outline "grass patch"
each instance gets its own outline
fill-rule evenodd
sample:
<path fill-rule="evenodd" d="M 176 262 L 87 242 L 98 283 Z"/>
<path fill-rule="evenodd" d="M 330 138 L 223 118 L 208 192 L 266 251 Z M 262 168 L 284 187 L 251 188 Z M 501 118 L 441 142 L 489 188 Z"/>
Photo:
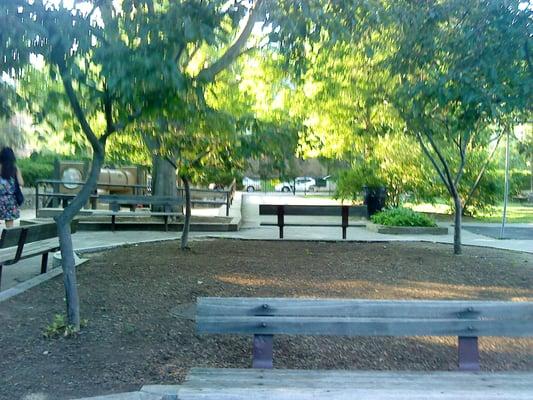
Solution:
<path fill-rule="evenodd" d="M 509 203 L 507 209 L 507 217 L 506 221 L 509 223 L 533 223 L 533 206 L 517 203 Z M 503 204 L 494 208 L 491 212 L 481 213 L 475 219 L 482 222 L 501 222 L 503 213 Z"/>

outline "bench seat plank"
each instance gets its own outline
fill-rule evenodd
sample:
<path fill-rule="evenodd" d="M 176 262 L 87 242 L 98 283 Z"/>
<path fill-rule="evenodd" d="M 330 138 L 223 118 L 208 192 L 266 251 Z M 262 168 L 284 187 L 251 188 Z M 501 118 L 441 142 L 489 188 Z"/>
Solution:
<path fill-rule="evenodd" d="M 59 250 L 59 243 L 58 239 L 51 239 L 49 240 L 43 241 L 26 244 L 24 247 L 24 251 L 19 259 L 25 259 L 40 255 L 44 253 L 51 252 Z M 17 247 L 13 247 L 5 249 L 0 249 L 0 264 L 9 264 L 10 261 L 14 259 L 17 251 Z"/>
<path fill-rule="evenodd" d="M 508 399 L 533 400 L 533 373 L 489 373 L 425 372 L 346 371 L 281 370 L 194 368 L 190 372 L 185 383 L 178 391 L 178 399 L 183 400 L 249 400 L 301 400 L 318 399 L 339 400 L 356 399 L 361 400 L 400 399 L 404 400 L 419 399 L 430 399 L 449 400 L 454 399 L 497 400 Z"/>

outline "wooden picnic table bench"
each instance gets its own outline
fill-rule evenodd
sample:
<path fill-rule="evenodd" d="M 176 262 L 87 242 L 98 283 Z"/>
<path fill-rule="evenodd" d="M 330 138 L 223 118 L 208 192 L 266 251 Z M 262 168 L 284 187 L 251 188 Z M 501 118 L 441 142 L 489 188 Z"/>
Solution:
<path fill-rule="evenodd" d="M 179 216 L 184 213 L 174 211 L 175 207 L 183 205 L 183 198 L 170 196 L 153 196 L 131 195 L 102 195 L 98 197 L 101 202 L 109 204 L 109 211 L 98 211 L 97 215 L 107 215 L 111 216 L 112 226 L 113 233 L 115 230 L 116 218 L 121 216 L 128 217 L 144 217 L 163 217 L 166 231 L 168 231 L 168 221 L 171 216 Z M 139 213 L 134 211 L 120 211 L 121 206 L 131 206 L 134 210 L 137 205 L 159 206 L 163 208 L 163 211 L 151 211 Z"/>
<path fill-rule="evenodd" d="M 261 225 L 279 226 L 279 237 L 281 240 L 284 236 L 284 226 L 340 226 L 342 229 L 342 238 L 346 240 L 346 235 L 349 224 L 349 216 L 365 217 L 367 214 L 366 207 L 362 206 L 336 205 L 288 205 L 262 204 L 259 207 L 259 215 L 273 215 L 277 216 L 277 223 L 261 223 Z M 310 223 L 302 224 L 293 224 L 285 222 L 285 216 L 341 216 L 341 224 L 314 224 Z"/>
<path fill-rule="evenodd" d="M 47 272 L 48 258 L 49 253 L 60 250 L 57 234 L 57 227 L 54 221 L 49 223 L 41 223 L 3 229 L 0 239 L 0 286 L 3 266 L 16 264 L 18 261 L 29 258 L 41 255 L 41 274 Z M 71 225 L 71 232 L 75 234 L 79 220 L 74 220 Z"/>
<path fill-rule="evenodd" d="M 199 298 L 197 304 L 197 331 L 202 334 L 226 334 L 253 335 L 253 369 L 194 368 L 190 371 L 186 381 L 178 390 L 177 398 L 181 400 L 294 400 L 313 399 L 346 400 L 350 399 L 367 400 L 399 399 L 404 400 L 464 399 L 469 400 L 533 399 L 533 372 L 479 373 L 478 336 L 533 337 L 533 302 L 469 301 L 406 301 L 310 299 L 248 298 Z M 425 371 L 347 371 L 273 370 L 273 334 L 296 335 L 371 336 L 458 336 L 459 369 L 465 372 Z"/>

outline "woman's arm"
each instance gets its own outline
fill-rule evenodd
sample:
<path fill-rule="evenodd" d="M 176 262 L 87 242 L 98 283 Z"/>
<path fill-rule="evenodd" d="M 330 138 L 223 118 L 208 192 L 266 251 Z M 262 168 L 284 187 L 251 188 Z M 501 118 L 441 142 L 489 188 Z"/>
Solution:
<path fill-rule="evenodd" d="M 24 186 L 24 181 L 21 173 L 19 168 L 17 167 L 16 174 L 17 172 L 17 179 L 20 187 Z"/>

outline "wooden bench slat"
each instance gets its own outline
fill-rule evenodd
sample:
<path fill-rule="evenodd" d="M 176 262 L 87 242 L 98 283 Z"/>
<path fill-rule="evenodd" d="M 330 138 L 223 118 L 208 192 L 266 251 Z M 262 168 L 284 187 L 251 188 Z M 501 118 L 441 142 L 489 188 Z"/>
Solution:
<path fill-rule="evenodd" d="M 327 399 L 331 400 L 358 399 L 402 399 L 406 400 L 419 399 L 473 399 L 477 400 L 498 399 L 533 399 L 533 373 L 481 373 L 429 372 L 333 371 L 283 370 L 203 369 L 192 368 L 186 382 L 178 391 L 178 399 L 183 400 L 209 399 L 226 400 L 254 399 L 271 400 Z"/>
<path fill-rule="evenodd" d="M 306 379 L 313 381 L 321 380 L 325 381 L 352 382 L 360 384 L 371 381 L 381 381 L 385 382 L 394 381 L 406 381 L 429 382 L 434 381 L 439 382 L 443 379 L 449 379 L 459 383 L 471 383 L 475 386 L 476 382 L 485 383 L 489 379 L 493 385 L 522 385 L 533 388 L 533 381 L 524 378 L 533 376 L 533 372 L 511 372 L 507 371 L 497 372 L 469 372 L 447 371 L 388 371 L 366 370 L 335 370 L 279 369 L 223 368 L 201 368 L 195 367 L 190 370 L 186 382 L 207 382 L 221 380 L 243 381 L 261 379 L 271 379 L 275 381 L 286 378 L 293 380 Z"/>
<path fill-rule="evenodd" d="M 284 209 L 284 214 L 287 216 L 300 216 L 304 215 L 319 216 L 342 216 L 342 205 L 283 205 Z M 271 204 L 259 204 L 259 215 L 277 215 L 277 210 L 279 205 Z M 367 215 L 366 206 L 348 206 L 349 210 L 349 215 L 363 217 Z"/>
<path fill-rule="evenodd" d="M 261 387 L 250 389 L 229 388 L 224 390 L 215 387 L 210 391 L 206 389 L 195 389 L 186 387 L 179 390 L 179 400 L 298 400 L 398 400 L 457 400 L 461 399 L 476 400 L 533 400 L 529 390 L 523 391 L 514 390 L 501 392 L 487 391 L 478 392 L 461 390 L 455 390 L 451 392 L 435 392 L 422 389 L 415 391 L 403 391 L 395 389 L 384 390 L 351 388 L 347 390 L 341 390 L 334 388 L 315 389 L 293 388 L 274 389 Z"/>
<path fill-rule="evenodd" d="M 56 239 L 52 239 L 41 243 L 29 244 L 24 247 L 24 250 L 20 259 L 25 259 L 37 256 L 42 254 L 48 252 L 59 250 L 59 241 Z M 13 261 L 16 254 L 17 248 L 13 248 L 4 249 L 0 250 L 0 264 L 8 264 Z"/>
<path fill-rule="evenodd" d="M 533 302 L 475 301 L 463 300 L 372 300 L 328 299 L 254 298 L 214 298 L 204 297 L 197 300 L 197 313 L 199 317 L 212 316 L 243 316 L 266 315 L 304 317 L 327 317 L 331 316 L 354 317 L 401 318 L 453 318 L 462 319 L 466 318 L 487 319 L 528 319 L 533 320 Z"/>
<path fill-rule="evenodd" d="M 0 241 L 0 249 L 15 247 L 19 244 L 20 237 L 23 231 L 26 231 L 26 236 L 24 241 L 25 245 L 24 246 L 25 248 L 31 243 L 52 239 L 57 237 L 57 225 L 53 222 L 49 222 L 45 223 L 39 223 L 4 229 L 2 232 L 2 238 Z M 71 222 L 71 233 L 76 233 L 79 221 L 76 219 Z"/>
<path fill-rule="evenodd" d="M 199 317 L 197 319 L 198 331 L 208 333 L 255 334 L 269 335 L 276 334 L 299 335 L 369 336 L 462 336 L 466 337 L 491 336 L 526 337 L 533 335 L 533 320 L 508 320 L 446 319 L 363 318 L 341 317 L 271 317 L 267 316 L 259 317 Z"/>

